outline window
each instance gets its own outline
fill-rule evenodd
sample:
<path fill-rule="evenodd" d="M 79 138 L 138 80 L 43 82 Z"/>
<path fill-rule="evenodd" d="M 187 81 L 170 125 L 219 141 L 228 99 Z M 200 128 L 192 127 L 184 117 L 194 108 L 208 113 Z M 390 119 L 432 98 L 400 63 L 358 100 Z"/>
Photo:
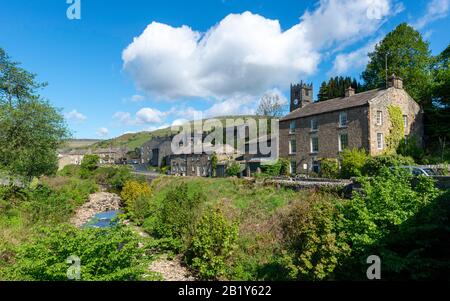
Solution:
<path fill-rule="evenodd" d="M 407 115 L 403 115 L 403 118 L 405 132 L 408 128 L 408 117 Z"/>
<path fill-rule="evenodd" d="M 382 125 L 383 123 L 383 112 L 381 111 L 377 111 L 376 120 L 376 124 L 378 125 Z"/>
<path fill-rule="evenodd" d="M 312 171 L 315 173 L 319 173 L 320 171 L 320 163 L 317 161 L 313 161 L 312 167 Z"/>
<path fill-rule="evenodd" d="M 318 137 L 311 137 L 311 153 L 316 153 L 320 150 L 319 149 Z"/>
<path fill-rule="evenodd" d="M 316 118 L 312 118 L 314 119 L 311 119 L 311 131 L 317 131 L 318 129 L 318 122 Z"/>
<path fill-rule="evenodd" d="M 339 125 L 340 127 L 344 127 L 347 126 L 348 121 L 347 118 L 347 112 L 341 112 L 339 115 Z"/>
<path fill-rule="evenodd" d="M 290 128 L 289 132 L 291 133 L 295 133 L 296 129 L 296 121 L 291 121 L 290 124 Z"/>
<path fill-rule="evenodd" d="M 377 133 L 377 148 L 380 150 L 384 148 L 383 134 L 381 133 Z"/>
<path fill-rule="evenodd" d="M 296 152 L 296 140 L 293 139 L 289 141 L 289 154 L 295 154 Z"/>
<path fill-rule="evenodd" d="M 297 165 L 296 161 L 291 161 L 290 164 L 290 173 L 292 174 L 296 174 L 297 172 Z"/>
<path fill-rule="evenodd" d="M 339 137 L 339 151 L 344 151 L 348 146 L 348 134 L 340 134 Z"/>

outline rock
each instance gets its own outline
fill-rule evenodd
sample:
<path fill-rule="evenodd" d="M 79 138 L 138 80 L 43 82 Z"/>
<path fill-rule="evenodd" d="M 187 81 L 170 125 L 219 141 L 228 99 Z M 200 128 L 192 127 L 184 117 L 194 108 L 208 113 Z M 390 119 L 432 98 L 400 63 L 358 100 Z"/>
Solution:
<path fill-rule="evenodd" d="M 155 261 L 151 263 L 149 269 L 154 272 L 160 273 L 165 281 L 195 281 L 195 278 L 191 274 L 187 268 L 182 265 L 180 256 L 178 256 L 172 260 L 168 260 L 166 256 L 162 256 L 162 257 Z"/>
<path fill-rule="evenodd" d="M 99 213 L 110 211 L 119 210 L 121 205 L 121 199 L 117 194 L 102 192 L 97 193 L 89 195 L 89 201 L 84 204 L 79 208 L 77 210 L 75 215 L 70 222 L 76 226 L 80 227 L 90 220 L 94 216 Z"/>

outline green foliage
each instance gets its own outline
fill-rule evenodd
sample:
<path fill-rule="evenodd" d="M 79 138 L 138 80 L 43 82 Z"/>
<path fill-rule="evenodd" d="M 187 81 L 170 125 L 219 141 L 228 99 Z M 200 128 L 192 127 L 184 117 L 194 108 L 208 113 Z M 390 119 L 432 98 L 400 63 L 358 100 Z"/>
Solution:
<path fill-rule="evenodd" d="M 402 23 L 384 37 L 382 41 L 376 45 L 375 50 L 369 54 L 369 62 L 362 76 L 368 89 L 386 87 L 386 74 L 385 70 L 386 60 L 386 54 L 388 54 L 388 75 L 394 74 L 403 78 L 405 90 L 417 101 L 423 105 L 429 101 L 427 94 L 429 91 L 429 87 L 431 80 L 429 71 L 431 59 L 429 45 L 422 37 L 420 33 L 406 23 Z"/>
<path fill-rule="evenodd" d="M 278 161 L 278 162 L 280 165 L 280 175 L 287 176 L 291 175 L 290 174 L 290 161 L 286 159 L 282 158 L 281 157 Z"/>
<path fill-rule="evenodd" d="M 331 99 L 345 96 L 345 90 L 350 87 L 355 88 L 355 93 L 359 93 L 364 91 L 364 87 L 355 79 L 350 77 L 348 77 L 337 76 L 329 79 L 328 83 L 324 81 L 321 85 L 318 95 L 318 101 L 323 101 Z"/>
<path fill-rule="evenodd" d="M 338 161 L 337 159 L 329 158 L 325 158 L 320 161 L 320 176 L 326 178 L 337 178 L 339 175 L 339 166 Z"/>
<path fill-rule="evenodd" d="M 95 171 L 94 176 L 95 180 L 100 184 L 109 186 L 113 191 L 120 192 L 127 181 L 133 179 L 133 175 L 128 167 L 124 167 L 100 167 Z"/>
<path fill-rule="evenodd" d="M 218 157 L 216 153 L 214 152 L 211 157 L 211 162 L 212 176 L 216 177 L 216 172 L 218 161 Z"/>
<path fill-rule="evenodd" d="M 80 177 L 80 169 L 81 169 L 79 165 L 66 165 L 64 168 L 57 172 L 57 176 L 70 177 Z"/>
<path fill-rule="evenodd" d="M 139 224 L 143 222 L 145 217 L 149 214 L 150 210 L 150 206 L 149 202 L 151 195 L 151 190 L 149 185 L 145 182 L 141 182 L 132 180 L 126 182 L 121 192 L 121 197 L 124 202 L 126 210 L 130 217 Z"/>
<path fill-rule="evenodd" d="M 186 249 L 190 242 L 195 230 L 195 226 L 201 214 L 201 207 L 205 200 L 205 196 L 201 192 L 195 191 L 189 191 L 188 186 L 184 183 L 173 187 L 164 195 L 163 201 L 153 204 L 152 213 L 144 222 L 144 229 L 158 239 L 164 238 L 173 240 L 172 245 L 178 247 L 178 251 Z"/>
<path fill-rule="evenodd" d="M 363 173 L 366 175 L 376 175 L 380 173 L 384 168 L 396 167 L 401 166 L 408 166 L 415 165 L 414 161 L 411 157 L 407 157 L 400 155 L 381 155 L 374 157 L 368 158 L 368 159 L 363 169 Z"/>
<path fill-rule="evenodd" d="M 76 256 L 80 258 L 81 272 L 81 280 L 90 281 L 94 280 L 99 281 L 138 280 L 144 271 L 140 261 L 142 257 L 142 249 L 138 248 L 138 241 L 132 231 L 121 227 L 105 229 L 89 229 L 81 230 L 65 225 L 54 228 L 43 228 L 40 234 L 27 244 L 20 246 L 15 259 L 16 263 L 5 273 L 8 279 L 15 280 L 60 281 L 68 280 L 67 271 L 70 266 L 66 260 L 71 256 Z"/>
<path fill-rule="evenodd" d="M 285 176 L 289 175 L 290 171 L 290 161 L 286 159 L 281 158 L 275 162 L 270 164 L 262 165 L 261 168 L 262 173 L 266 176 L 271 176 L 275 177 L 280 175 Z"/>
<path fill-rule="evenodd" d="M 386 152 L 389 154 L 394 154 L 398 148 L 403 139 L 405 135 L 405 131 L 403 118 L 403 114 L 400 107 L 392 105 L 388 105 L 388 110 L 389 118 L 391 125 L 389 134 L 386 138 L 386 145 L 387 147 Z"/>
<path fill-rule="evenodd" d="M 341 154 L 342 159 L 341 170 L 341 176 L 344 178 L 349 178 L 362 175 L 362 171 L 368 159 L 368 156 L 363 148 L 359 150 L 355 148 L 353 149 L 345 149 Z"/>
<path fill-rule="evenodd" d="M 92 175 L 92 174 L 98 167 L 100 159 L 98 155 L 85 155 L 81 163 L 80 170 L 80 176 L 83 178 L 87 178 Z"/>
<path fill-rule="evenodd" d="M 229 166 L 228 167 L 226 172 L 227 174 L 227 176 L 232 177 L 237 176 L 239 175 L 241 171 L 241 167 L 239 163 L 235 162 L 234 162 Z"/>
<path fill-rule="evenodd" d="M 400 143 L 397 149 L 397 153 L 404 156 L 413 158 L 415 162 L 422 163 L 424 158 L 425 158 L 425 153 L 422 147 L 419 143 L 417 138 L 415 137 L 407 137 L 409 138 L 404 138 Z"/>
<path fill-rule="evenodd" d="M 18 63 L 12 62 L 4 50 L 0 48 L 0 158 L 0 168 L 5 168 L 12 173 L 23 176 L 29 179 L 35 176 L 55 174 L 58 166 L 57 150 L 64 139 L 68 138 L 69 133 L 63 117 L 60 112 L 39 96 L 35 91 L 45 85 L 35 81 L 35 75 L 19 67 Z"/>
<path fill-rule="evenodd" d="M 238 226 L 229 224 L 220 210 L 207 212 L 201 219 L 196 229 L 195 234 L 192 239 L 191 251 L 192 253 L 192 267 L 198 270 L 199 276 L 203 279 L 218 279 L 226 273 L 226 261 L 231 257 L 233 250 L 237 247 L 236 242 L 238 234 Z"/>
<path fill-rule="evenodd" d="M 296 203 L 286 216 L 282 218 L 282 226 L 283 238 L 288 251 L 283 254 L 283 260 L 291 278 L 305 280 L 317 280 L 330 279 L 334 270 L 339 262 L 339 258 L 344 257 L 350 253 L 350 248 L 335 230 L 335 225 L 339 220 L 340 216 L 333 203 L 326 201 L 320 201 L 315 203 L 303 202 Z"/>

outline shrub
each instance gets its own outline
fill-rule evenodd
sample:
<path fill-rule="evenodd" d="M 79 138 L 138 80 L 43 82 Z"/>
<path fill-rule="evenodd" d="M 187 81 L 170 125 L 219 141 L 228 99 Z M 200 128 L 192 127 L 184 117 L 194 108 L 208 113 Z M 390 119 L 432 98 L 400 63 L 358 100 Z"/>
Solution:
<path fill-rule="evenodd" d="M 192 266 L 198 270 L 199 276 L 203 279 L 217 279 L 225 274 L 226 270 L 226 261 L 231 256 L 233 251 L 236 247 L 236 242 L 238 234 L 238 229 L 237 225 L 230 225 L 219 210 L 206 213 L 201 219 L 198 225 L 194 236 L 192 240 L 191 250 L 192 252 Z"/>
<path fill-rule="evenodd" d="M 57 172 L 58 177 L 59 176 L 68 177 L 78 177 L 80 176 L 81 168 L 79 165 L 68 165 L 64 167 L 64 168 Z"/>
<path fill-rule="evenodd" d="M 133 175 L 128 167 L 102 167 L 97 169 L 94 176 L 97 182 L 103 185 L 109 186 L 113 191 L 120 192 L 127 181 L 133 179 Z"/>
<path fill-rule="evenodd" d="M 165 238 L 173 240 L 172 246 L 182 246 L 177 251 L 182 251 L 188 246 L 194 233 L 195 226 L 201 214 L 201 208 L 206 198 L 202 193 L 189 191 L 187 184 L 183 183 L 168 190 L 161 202 L 157 204 L 153 204 L 152 215 L 147 218 L 144 223 L 144 229 L 158 239 Z"/>
<path fill-rule="evenodd" d="M 412 137 L 410 138 L 405 138 L 400 142 L 398 147 L 397 149 L 397 153 L 406 157 L 411 157 L 417 162 L 422 162 L 425 156 L 425 153 L 423 149 L 420 145 L 416 137 Z"/>
<path fill-rule="evenodd" d="M 149 200 L 151 196 L 151 190 L 149 185 L 145 182 L 139 182 L 134 180 L 130 180 L 125 183 L 121 192 L 121 197 L 124 202 L 126 211 L 132 219 L 141 224 L 146 216 L 149 214 L 150 207 L 149 206 Z"/>
<path fill-rule="evenodd" d="M 122 227 L 117 227 L 105 229 L 88 229 L 80 230 L 67 225 L 54 228 L 43 228 L 38 236 L 34 238 L 31 242 L 19 247 L 16 257 L 16 262 L 6 273 L 8 279 L 13 280 L 60 281 L 68 280 L 67 271 L 70 266 L 66 260 L 71 256 L 76 256 L 80 258 L 81 280 L 115 281 L 120 280 L 138 280 L 144 271 L 140 261 L 142 257 L 142 249 L 138 248 L 138 241 L 132 231 Z"/>
<path fill-rule="evenodd" d="M 393 105 L 389 105 L 388 108 L 389 119 L 391 123 L 390 133 L 386 138 L 386 152 L 389 154 L 394 154 L 399 146 L 401 142 L 404 137 L 405 130 L 404 125 L 402 109 L 398 106 Z"/>
<path fill-rule="evenodd" d="M 239 163 L 235 162 L 233 162 L 227 169 L 227 175 L 230 177 L 237 176 L 239 175 L 241 171 L 241 167 Z"/>
<path fill-rule="evenodd" d="M 337 159 L 330 158 L 326 158 L 321 160 L 320 165 L 320 175 L 321 177 L 330 178 L 337 178 L 339 175 L 339 167 Z"/>
<path fill-rule="evenodd" d="M 343 237 L 335 231 L 336 224 L 340 219 L 340 215 L 333 203 L 328 200 L 320 200 L 317 202 L 303 201 L 295 204 L 288 214 L 283 217 L 281 222 L 282 226 L 283 240 L 287 249 L 281 257 L 285 269 L 289 271 L 290 277 L 294 279 L 309 280 L 316 280 L 331 279 L 334 270 L 338 264 L 340 258 L 349 254 L 350 250 L 349 246 L 343 241 Z"/>
<path fill-rule="evenodd" d="M 85 155 L 81 163 L 80 170 L 80 176 L 83 178 L 88 178 L 92 173 L 94 171 L 97 169 L 99 162 L 100 159 L 98 155 Z"/>
<path fill-rule="evenodd" d="M 368 159 L 364 167 L 364 174 L 369 175 L 375 175 L 379 173 L 383 168 L 388 167 L 386 168 L 404 165 L 413 165 L 415 164 L 414 160 L 410 157 L 405 157 L 401 155 L 379 155 L 381 156 L 372 157 Z"/>
<path fill-rule="evenodd" d="M 359 150 L 355 148 L 353 149 L 345 149 L 341 155 L 342 159 L 341 170 L 341 176 L 344 178 L 349 178 L 362 175 L 362 171 L 368 158 L 368 157 L 364 149 Z"/>

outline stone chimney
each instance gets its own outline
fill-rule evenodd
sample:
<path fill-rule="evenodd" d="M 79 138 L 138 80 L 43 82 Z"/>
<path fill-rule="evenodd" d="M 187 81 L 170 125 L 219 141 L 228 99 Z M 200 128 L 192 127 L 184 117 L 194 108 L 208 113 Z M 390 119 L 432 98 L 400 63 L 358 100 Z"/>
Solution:
<path fill-rule="evenodd" d="M 393 87 L 397 89 L 403 89 L 403 82 L 402 78 L 398 77 L 394 74 L 393 74 L 389 77 L 388 84 L 388 88 Z"/>
<path fill-rule="evenodd" d="M 355 89 L 350 86 L 351 87 L 348 87 L 345 91 L 345 97 L 347 98 L 352 96 L 355 95 Z"/>

